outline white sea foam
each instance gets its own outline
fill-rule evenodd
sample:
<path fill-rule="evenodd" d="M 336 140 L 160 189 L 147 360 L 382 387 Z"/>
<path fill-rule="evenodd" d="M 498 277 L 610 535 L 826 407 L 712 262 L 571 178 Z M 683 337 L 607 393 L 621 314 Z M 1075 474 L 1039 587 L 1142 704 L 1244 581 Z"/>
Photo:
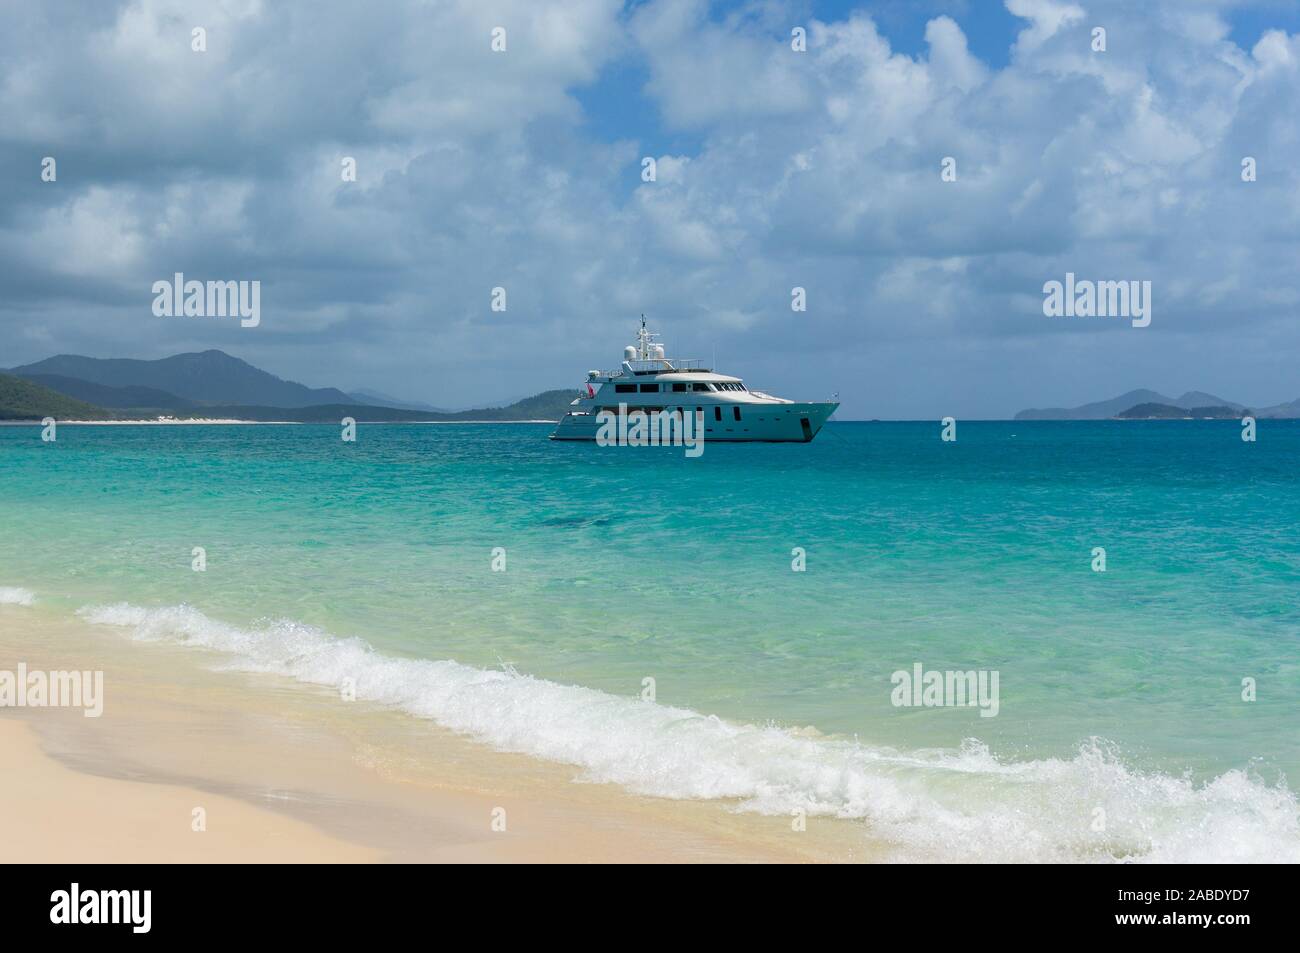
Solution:
<path fill-rule="evenodd" d="M 1294 793 L 1235 770 L 1204 783 L 1133 769 L 1102 741 L 1088 741 L 1071 758 L 1016 762 L 1001 761 L 979 743 L 969 742 L 959 751 L 900 752 L 768 726 L 741 725 L 693 712 L 503 671 L 484 670 L 453 662 L 391 658 L 356 639 L 340 639 L 300 622 L 276 621 L 245 628 L 216 621 L 189 606 L 149 609 L 121 604 L 81 610 L 91 623 L 126 627 L 137 639 L 176 641 L 227 653 L 240 669 L 278 674 L 311 684 L 337 686 L 353 678 L 358 699 L 396 707 L 499 748 L 577 766 L 584 780 L 618 783 L 637 793 L 674 798 L 733 799 L 742 809 L 787 816 L 791 811 L 864 820 L 868 835 L 881 840 L 895 860 L 1165 862 L 1300 861 L 1300 810 Z"/>
<path fill-rule="evenodd" d="M 10 604 L 24 606 L 31 606 L 35 600 L 35 596 L 32 591 L 24 588 L 0 586 L 0 605 Z"/>

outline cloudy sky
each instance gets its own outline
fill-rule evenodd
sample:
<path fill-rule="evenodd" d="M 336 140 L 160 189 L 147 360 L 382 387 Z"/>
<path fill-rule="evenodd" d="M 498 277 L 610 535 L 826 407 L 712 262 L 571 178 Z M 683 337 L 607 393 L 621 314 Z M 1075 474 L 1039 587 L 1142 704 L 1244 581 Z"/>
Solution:
<path fill-rule="evenodd" d="M 808 400 L 840 393 L 846 417 L 1007 416 L 1026 406 L 1071 405 L 1146 386 L 1174 394 L 1197 388 L 1258 407 L 1300 397 L 1300 4 L 1219 0 L 888 0 L 872 3 L 567 0 L 376 0 L 318 5 L 251 0 L 0 0 L 0 367 L 65 353 L 142 358 L 217 347 L 291 380 L 463 406 L 578 384 L 588 368 L 615 366 L 643 311 L 676 353 L 711 359 L 757 388 Z M 254 329 L 220 318 L 155 317 L 151 284 L 180 271 L 188 278 L 261 281 L 262 322 Z M 1042 284 L 1068 272 L 1090 279 L 1152 282 L 1152 322 L 1044 316 Z M 43 157 L 56 158 L 57 181 L 41 181 Z M 791 310 L 792 288 L 806 288 L 807 311 Z M 356 158 L 357 182 L 343 182 L 342 158 Z M 492 288 L 506 288 L 506 311 L 491 310 Z M 1242 182 L 1242 158 L 1255 159 L 1257 181 Z M 656 181 L 643 181 L 643 157 L 656 159 Z M 806 52 L 792 49 L 793 28 L 806 30 Z M 206 52 L 192 50 L 194 28 L 206 30 Z M 956 181 L 940 176 L 944 157 L 955 159 Z M 505 52 L 491 49 L 496 27 L 505 29 Z M 1105 28 L 1106 51 L 1094 51 L 1094 28 Z"/>

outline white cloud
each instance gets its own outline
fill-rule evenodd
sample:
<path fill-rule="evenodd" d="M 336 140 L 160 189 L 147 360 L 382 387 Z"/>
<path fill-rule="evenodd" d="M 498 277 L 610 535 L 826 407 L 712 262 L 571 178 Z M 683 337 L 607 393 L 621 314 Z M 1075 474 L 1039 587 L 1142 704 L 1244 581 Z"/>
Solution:
<path fill-rule="evenodd" d="M 1017 41 L 1017 50 L 1023 52 L 1032 51 L 1057 34 L 1060 30 L 1079 22 L 1085 15 L 1084 9 L 1078 5 L 1057 0 L 1005 0 L 1006 9 L 1016 16 L 1031 21 L 1030 26 L 1021 32 Z"/>
<path fill-rule="evenodd" d="M 1295 70 L 1300 60 L 1300 37 L 1288 37 L 1284 31 L 1270 30 L 1265 32 L 1252 50 L 1252 54 L 1265 70 Z"/>
<path fill-rule="evenodd" d="M 931 51 L 929 61 L 936 78 L 968 93 L 985 80 L 987 70 L 968 50 L 966 37 L 959 26 L 950 17 L 942 16 L 927 22 L 925 37 Z"/>
<path fill-rule="evenodd" d="M 794 115 L 807 110 L 813 102 L 804 73 L 806 53 L 795 52 L 787 40 L 776 42 L 761 33 L 751 20 L 733 19 L 722 25 L 709 20 L 706 0 L 661 0 L 638 7 L 630 27 L 650 65 L 651 77 L 648 88 L 662 108 L 665 119 L 676 126 L 694 128 Z"/>

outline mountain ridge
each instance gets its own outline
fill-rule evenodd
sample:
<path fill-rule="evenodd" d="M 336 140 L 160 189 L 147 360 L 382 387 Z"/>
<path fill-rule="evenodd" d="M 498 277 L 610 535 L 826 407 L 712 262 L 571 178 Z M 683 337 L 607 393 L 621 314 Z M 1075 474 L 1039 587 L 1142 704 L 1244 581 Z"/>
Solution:
<path fill-rule="evenodd" d="M 356 403 L 395 408 L 440 413 L 454 412 L 459 409 L 467 408 L 449 408 L 437 406 L 420 401 L 407 401 L 373 389 L 362 388 L 348 391 L 349 396 Z"/>
<path fill-rule="evenodd" d="M 1149 389 L 1135 389 L 1110 399 L 1088 403 L 1071 408 L 1057 407 L 1025 409 L 1015 415 L 1014 420 L 1097 420 L 1121 417 L 1127 412 L 1144 405 L 1177 408 L 1186 411 L 1227 408 L 1237 414 L 1251 413 L 1258 418 L 1300 418 L 1300 399 L 1251 411 L 1249 407 L 1202 391 L 1188 391 L 1175 399 Z"/>
<path fill-rule="evenodd" d="M 40 420 L 48 416 L 58 419 L 107 419 L 112 415 L 106 410 L 57 392 L 39 383 L 6 373 L 0 373 L 0 420 Z"/>
<path fill-rule="evenodd" d="M 239 404 L 278 406 L 288 408 L 337 403 L 353 404 L 357 401 L 337 388 L 313 388 L 278 377 L 217 349 L 189 352 L 153 360 L 122 358 L 92 358 L 79 355 L 63 354 L 10 369 L 9 374 L 30 379 L 42 376 L 56 376 L 114 388 L 146 387 L 202 405 Z"/>
<path fill-rule="evenodd" d="M 200 404 L 165 392 L 139 386 L 112 387 L 57 375 L 20 376 L 0 371 L 0 421 L 36 421 L 48 416 L 63 420 L 155 420 L 162 416 L 178 420 L 226 419 L 266 422 L 337 423 L 348 416 L 360 423 L 558 420 L 567 410 L 575 392 L 568 389 L 551 390 L 498 407 L 439 412 L 342 402 L 291 408 L 250 404 Z M 86 401 L 83 397 L 98 397 L 98 402 Z"/>
<path fill-rule="evenodd" d="M 26 374 L 22 378 L 42 385 L 60 394 L 103 408 L 115 409 L 158 410 L 174 410 L 194 408 L 199 405 L 195 402 L 158 389 L 141 386 L 113 387 L 79 379 L 51 374 Z"/>

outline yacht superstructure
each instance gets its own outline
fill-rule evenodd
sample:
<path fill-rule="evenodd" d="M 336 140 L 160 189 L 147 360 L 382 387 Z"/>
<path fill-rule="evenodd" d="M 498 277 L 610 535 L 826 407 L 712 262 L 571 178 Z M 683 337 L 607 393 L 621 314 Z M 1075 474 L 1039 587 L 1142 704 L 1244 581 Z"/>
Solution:
<path fill-rule="evenodd" d="M 839 405 L 837 401 L 799 403 L 747 388 L 740 378 L 720 374 L 696 360 L 669 359 L 656 334 L 648 330 L 643 316 L 636 344 L 626 347 L 620 369 L 609 371 L 589 370 L 582 392 L 550 437 L 557 440 L 596 440 L 600 424 L 596 417 L 603 411 L 618 415 L 622 404 L 627 415 L 677 411 L 683 414 L 702 414 L 705 441 L 743 441 L 810 442 Z"/>

